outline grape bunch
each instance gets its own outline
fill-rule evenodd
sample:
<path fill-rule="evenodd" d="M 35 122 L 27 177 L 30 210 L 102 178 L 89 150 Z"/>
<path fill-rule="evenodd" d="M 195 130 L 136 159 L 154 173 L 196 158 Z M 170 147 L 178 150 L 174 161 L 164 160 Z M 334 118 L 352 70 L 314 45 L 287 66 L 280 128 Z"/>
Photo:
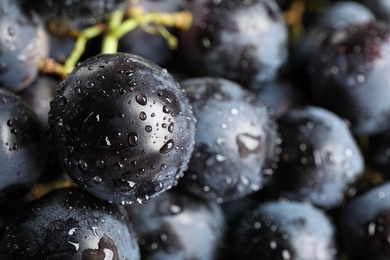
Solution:
<path fill-rule="evenodd" d="M 0 259 L 95 259 L 99 260 L 176 259 L 358 260 L 390 258 L 390 186 L 390 82 L 388 72 L 390 65 L 390 1 L 302 0 L 133 0 L 2 0 L 0 4 L 0 159 Z"/>

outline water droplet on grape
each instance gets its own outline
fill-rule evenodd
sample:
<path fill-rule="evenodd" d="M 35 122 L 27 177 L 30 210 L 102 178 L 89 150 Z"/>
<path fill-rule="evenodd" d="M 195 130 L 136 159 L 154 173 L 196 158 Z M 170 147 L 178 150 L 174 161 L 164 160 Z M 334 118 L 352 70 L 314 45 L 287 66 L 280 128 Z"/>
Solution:
<path fill-rule="evenodd" d="M 171 139 L 167 141 L 160 149 L 160 153 L 164 154 L 168 153 L 174 149 L 174 145 L 175 145 L 174 141 Z"/>
<path fill-rule="evenodd" d="M 146 125 L 148 126 L 145 126 L 145 131 L 149 133 L 152 131 L 152 127 L 150 125 Z"/>
<path fill-rule="evenodd" d="M 261 136 L 255 136 L 248 134 L 238 134 L 236 138 L 236 143 L 238 146 L 239 153 L 240 157 L 246 157 L 254 153 L 259 153 L 261 150 Z"/>
<path fill-rule="evenodd" d="M 143 121 L 147 119 L 147 117 L 146 113 L 142 111 L 141 113 L 140 111 L 139 118 Z"/>
<path fill-rule="evenodd" d="M 128 142 L 130 146 L 133 146 L 131 147 L 137 146 L 138 142 L 138 134 L 134 132 L 133 132 L 129 134 L 128 138 Z"/>
<path fill-rule="evenodd" d="M 168 127 L 168 131 L 171 133 L 173 133 L 174 128 L 174 124 L 175 123 L 171 122 Z"/>
<path fill-rule="evenodd" d="M 137 94 L 136 99 L 137 103 L 138 103 L 143 106 L 145 106 L 147 103 L 147 99 L 145 95 L 141 93 L 139 94 Z"/>

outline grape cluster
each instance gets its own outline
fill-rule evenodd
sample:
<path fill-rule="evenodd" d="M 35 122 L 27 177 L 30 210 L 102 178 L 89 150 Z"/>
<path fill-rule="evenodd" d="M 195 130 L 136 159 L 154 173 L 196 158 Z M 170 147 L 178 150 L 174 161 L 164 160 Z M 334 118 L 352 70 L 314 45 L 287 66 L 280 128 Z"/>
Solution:
<path fill-rule="evenodd" d="M 0 259 L 132 259 L 196 259 L 209 260 L 230 259 L 331 260 L 390 259 L 390 187 L 388 181 L 390 177 L 390 82 L 388 72 L 390 65 L 390 1 L 294 0 L 111 0 L 2 0 L 0 4 L 0 225 Z"/>

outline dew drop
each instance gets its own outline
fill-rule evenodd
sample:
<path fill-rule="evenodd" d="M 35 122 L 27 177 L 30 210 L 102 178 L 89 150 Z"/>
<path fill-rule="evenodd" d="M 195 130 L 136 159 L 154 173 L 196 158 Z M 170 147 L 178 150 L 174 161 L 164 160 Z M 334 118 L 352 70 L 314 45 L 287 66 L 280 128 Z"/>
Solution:
<path fill-rule="evenodd" d="M 139 118 L 143 121 L 147 119 L 147 117 L 146 113 L 142 111 L 141 113 L 140 111 Z"/>
<path fill-rule="evenodd" d="M 62 107 L 68 102 L 68 99 L 67 98 L 63 96 L 59 96 L 57 99 L 57 104 Z"/>
<path fill-rule="evenodd" d="M 174 141 L 171 139 L 169 140 L 161 147 L 159 151 L 160 151 L 160 153 L 164 154 L 168 153 L 174 149 L 174 145 L 175 145 Z"/>
<path fill-rule="evenodd" d="M 102 183 L 102 179 L 98 176 L 94 176 L 96 177 L 93 177 L 93 181 L 98 184 L 101 184 Z"/>
<path fill-rule="evenodd" d="M 89 89 L 94 87 L 96 85 L 91 81 L 87 81 L 85 85 L 87 89 L 88 87 Z"/>
<path fill-rule="evenodd" d="M 255 136 L 248 134 L 238 134 L 236 138 L 236 144 L 237 142 L 240 157 L 246 157 L 254 153 L 259 153 L 261 150 L 261 136 Z"/>
<path fill-rule="evenodd" d="M 79 245 L 80 247 L 79 243 L 73 243 L 75 242 L 68 241 L 68 243 L 69 243 L 75 247 L 76 251 L 80 250 L 79 249 Z"/>
<path fill-rule="evenodd" d="M 88 167 L 87 163 L 83 160 L 79 160 L 78 165 L 81 170 L 85 171 L 89 168 Z"/>
<path fill-rule="evenodd" d="M 164 105 L 162 109 L 163 112 L 169 114 L 170 112 L 170 108 Z"/>
<path fill-rule="evenodd" d="M 73 88 L 74 93 L 77 95 L 82 93 L 81 87 L 77 85 Z"/>
<path fill-rule="evenodd" d="M 146 125 L 148 126 L 145 126 L 145 131 L 149 133 L 152 131 L 152 127 L 150 125 Z"/>
<path fill-rule="evenodd" d="M 160 168 L 163 172 L 164 171 L 167 169 L 167 165 L 165 164 L 161 164 Z"/>
<path fill-rule="evenodd" d="M 174 124 L 175 123 L 171 122 L 168 127 L 168 131 L 171 133 L 173 133 L 174 128 Z"/>
<path fill-rule="evenodd" d="M 145 95 L 141 93 L 137 95 L 136 98 L 137 103 L 141 104 L 139 105 L 145 106 L 147 103 L 147 99 Z"/>
<path fill-rule="evenodd" d="M 138 137 L 137 133 L 133 132 L 129 134 L 128 137 L 128 141 L 129 145 L 133 147 L 136 146 L 137 146 L 138 142 Z"/>

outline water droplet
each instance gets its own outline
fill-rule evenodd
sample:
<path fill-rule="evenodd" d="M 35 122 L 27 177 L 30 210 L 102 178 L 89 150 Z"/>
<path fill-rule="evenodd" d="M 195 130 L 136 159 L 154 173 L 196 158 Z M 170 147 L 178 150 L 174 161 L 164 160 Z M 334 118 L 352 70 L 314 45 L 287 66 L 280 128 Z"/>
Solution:
<path fill-rule="evenodd" d="M 73 228 L 68 231 L 68 235 L 72 235 L 76 232 L 77 228 Z"/>
<path fill-rule="evenodd" d="M 145 95 L 141 93 L 139 94 L 137 94 L 136 99 L 137 103 L 138 103 L 143 106 L 145 106 L 147 103 L 147 99 Z"/>
<path fill-rule="evenodd" d="M 88 87 L 89 89 L 94 87 L 96 85 L 91 81 L 87 81 L 85 85 L 87 89 Z"/>
<path fill-rule="evenodd" d="M 286 249 L 283 249 L 282 252 L 282 258 L 285 260 L 290 260 L 291 258 L 290 252 Z"/>
<path fill-rule="evenodd" d="M 231 110 L 231 114 L 234 115 L 238 114 L 239 113 L 239 109 L 235 108 L 232 108 Z"/>
<path fill-rule="evenodd" d="M 106 137 L 100 137 L 96 146 L 97 148 L 104 149 L 109 148 L 111 146 L 111 142 L 108 136 L 104 136 Z"/>
<path fill-rule="evenodd" d="M 220 154 L 217 154 L 216 157 L 216 159 L 218 162 L 222 162 L 226 160 L 226 157 Z"/>
<path fill-rule="evenodd" d="M 136 146 L 137 146 L 138 142 L 138 137 L 137 133 L 133 132 L 129 134 L 128 137 L 128 141 L 129 145 L 133 147 Z"/>
<path fill-rule="evenodd" d="M 69 243 L 75 247 L 76 251 L 80 250 L 79 249 L 79 243 L 75 243 L 70 241 L 67 242 Z"/>
<path fill-rule="evenodd" d="M 171 122 L 168 127 L 168 131 L 171 133 L 173 133 L 174 128 L 174 124 L 175 123 Z"/>
<path fill-rule="evenodd" d="M 99 237 L 97 233 L 97 231 L 98 227 L 94 226 L 90 227 L 92 228 L 93 234 L 95 237 Z"/>
<path fill-rule="evenodd" d="M 169 209 L 172 214 L 177 214 L 181 212 L 182 210 L 182 209 L 179 205 L 173 204 L 171 205 L 170 205 Z"/>
<path fill-rule="evenodd" d="M 160 171 L 165 171 L 167 169 L 167 165 L 165 164 L 161 164 L 160 169 L 162 170 Z"/>
<path fill-rule="evenodd" d="M 144 197 L 139 197 L 136 199 L 138 203 L 143 204 L 147 203 L 149 201 L 150 197 L 149 195 L 145 195 Z"/>
<path fill-rule="evenodd" d="M 158 192 L 162 191 L 164 186 L 163 183 L 158 183 L 155 187 L 155 191 Z"/>
<path fill-rule="evenodd" d="M 171 139 L 167 141 L 160 149 L 160 153 L 164 154 L 168 153 L 174 149 L 174 145 L 175 145 L 174 141 Z"/>
<path fill-rule="evenodd" d="M 87 163 L 83 160 L 79 160 L 78 165 L 81 170 L 85 171 L 89 168 L 88 167 Z"/>
<path fill-rule="evenodd" d="M 68 102 L 68 99 L 64 96 L 58 96 L 57 100 L 57 104 L 62 107 L 66 105 L 65 104 Z"/>
<path fill-rule="evenodd" d="M 261 150 L 261 136 L 255 136 L 248 134 L 238 134 L 236 138 L 236 144 L 237 142 L 240 157 L 246 157 L 254 153 L 259 153 Z"/>
<path fill-rule="evenodd" d="M 375 234 L 376 224 L 373 222 L 369 224 L 368 227 L 368 233 L 371 237 L 372 236 Z"/>
<path fill-rule="evenodd" d="M 10 36 L 14 36 L 16 32 L 15 28 L 13 26 L 9 26 L 8 29 L 8 33 Z"/>
<path fill-rule="evenodd" d="M 254 228 L 256 229 L 260 229 L 262 225 L 261 222 L 257 221 L 254 223 Z"/>
<path fill-rule="evenodd" d="M 356 81 L 359 83 L 364 83 L 365 81 L 365 76 L 360 74 L 358 76 L 357 74 Z"/>
<path fill-rule="evenodd" d="M 147 119 L 147 117 L 146 113 L 142 111 L 141 113 L 140 111 L 139 118 L 143 121 Z"/>
<path fill-rule="evenodd" d="M 117 161 L 114 165 L 114 170 L 118 170 L 123 168 L 124 166 L 122 163 L 118 162 Z"/>
<path fill-rule="evenodd" d="M 212 44 L 211 43 L 209 38 L 206 37 L 202 39 L 202 43 L 205 48 L 210 48 Z"/>
<path fill-rule="evenodd" d="M 162 109 L 163 112 L 169 114 L 170 112 L 170 108 L 164 105 Z"/>
<path fill-rule="evenodd" d="M 76 85 L 73 89 L 74 93 L 77 95 L 82 93 L 82 90 L 80 86 L 78 85 Z"/>
<path fill-rule="evenodd" d="M 145 131 L 149 133 L 152 131 L 152 127 L 150 125 L 146 125 L 148 126 L 145 126 Z"/>
<path fill-rule="evenodd" d="M 101 184 L 102 183 L 102 179 L 98 176 L 94 176 L 96 177 L 93 177 L 93 181 L 98 184 Z"/>

